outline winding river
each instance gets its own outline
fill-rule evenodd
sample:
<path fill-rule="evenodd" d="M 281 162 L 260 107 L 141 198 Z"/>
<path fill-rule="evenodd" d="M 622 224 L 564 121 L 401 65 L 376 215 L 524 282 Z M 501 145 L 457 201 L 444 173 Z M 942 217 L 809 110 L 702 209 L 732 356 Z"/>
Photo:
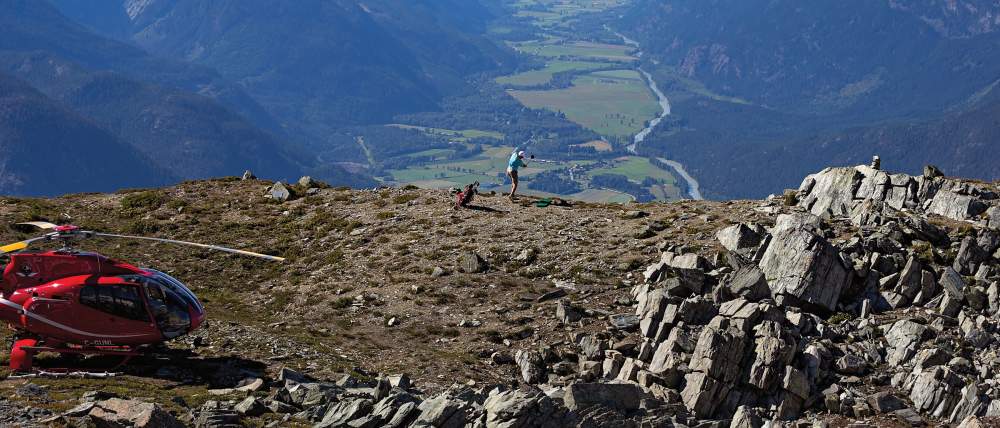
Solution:
<path fill-rule="evenodd" d="M 667 97 L 658 87 L 651 74 L 639 67 L 636 68 L 644 77 L 650 89 L 656 96 L 662 111 L 658 116 L 651 120 L 647 126 L 635 135 L 633 142 L 626 147 L 629 152 L 633 154 L 637 154 L 637 147 L 653 130 L 665 117 L 671 114 L 671 106 Z M 674 160 L 658 157 L 657 159 L 673 168 L 677 174 L 687 183 L 689 196 L 693 199 L 698 200 L 704 199 L 700 191 L 700 186 L 697 180 L 688 173 L 682 164 Z M 640 50 L 640 45 L 635 41 L 620 33 L 615 32 L 626 44 L 634 47 Z M 642 57 L 641 50 L 636 53 L 636 57 Z"/>

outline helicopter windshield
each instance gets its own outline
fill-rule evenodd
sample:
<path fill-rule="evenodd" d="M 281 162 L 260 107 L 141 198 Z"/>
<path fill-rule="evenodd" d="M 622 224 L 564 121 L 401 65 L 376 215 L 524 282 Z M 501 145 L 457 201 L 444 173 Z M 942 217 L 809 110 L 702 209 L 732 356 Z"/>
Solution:
<path fill-rule="evenodd" d="M 188 305 L 195 309 L 198 314 L 201 314 L 205 311 L 200 302 L 195 296 L 193 292 L 186 286 L 178 280 L 167 274 L 154 269 L 150 269 L 146 268 L 145 270 L 150 273 L 156 278 L 161 280 L 160 282 L 186 301 Z"/>
<path fill-rule="evenodd" d="M 200 304 L 190 291 L 180 283 L 174 279 L 161 272 L 151 271 L 154 276 L 128 275 L 123 277 L 128 280 L 142 285 L 145 290 L 150 310 L 163 336 L 169 339 L 182 335 L 190 331 L 192 324 L 192 317 L 191 310 L 201 314 L 203 310 Z"/>
<path fill-rule="evenodd" d="M 172 291 L 164 287 L 157 281 L 149 280 L 144 283 L 150 303 L 150 308 L 163 335 L 168 339 L 184 334 L 190 329 L 191 323 L 190 315 L 188 311 L 189 306 L 184 302 L 182 298 Z"/>

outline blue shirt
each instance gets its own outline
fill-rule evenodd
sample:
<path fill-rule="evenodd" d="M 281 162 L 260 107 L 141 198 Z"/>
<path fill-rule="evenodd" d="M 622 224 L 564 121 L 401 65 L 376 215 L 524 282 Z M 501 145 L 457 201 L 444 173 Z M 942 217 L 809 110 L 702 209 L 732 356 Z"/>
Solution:
<path fill-rule="evenodd" d="M 526 165 L 520 157 L 519 159 L 517 152 L 514 152 L 509 160 L 508 164 L 508 168 L 513 171 L 518 171 L 518 168 Z"/>

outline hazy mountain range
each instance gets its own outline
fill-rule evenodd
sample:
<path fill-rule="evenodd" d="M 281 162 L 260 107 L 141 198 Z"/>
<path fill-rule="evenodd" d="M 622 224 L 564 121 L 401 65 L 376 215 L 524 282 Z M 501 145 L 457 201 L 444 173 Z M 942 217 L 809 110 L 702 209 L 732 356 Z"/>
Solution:
<path fill-rule="evenodd" d="M 788 0 L 643 0 L 635 2 L 618 25 L 645 47 L 651 67 L 700 82 L 714 95 L 707 97 L 676 97 L 674 126 L 651 138 L 650 149 L 685 161 L 714 197 L 755 197 L 794 184 L 795 177 L 820 165 L 857 163 L 880 153 L 892 167 L 916 172 L 924 163 L 937 163 L 949 173 L 989 179 L 1000 179 L 1000 164 L 984 161 L 1000 150 L 1000 142 L 995 138 L 1000 100 L 993 94 L 1000 72 L 1000 3 L 984 0 L 947 1 L 929 0 L 907 2 L 862 0 L 802 2 Z"/>
<path fill-rule="evenodd" d="M 365 155 L 397 152 L 392 148 L 359 146 L 354 129 L 407 117 L 424 126 L 466 125 L 473 115 L 478 122 L 516 123 L 511 100 L 473 85 L 474 76 L 497 76 L 517 68 L 522 58 L 486 30 L 501 11 L 498 0 L 301 0 L 293 2 L 270 0 L 0 0 L 0 65 L 4 94 L 0 107 L 0 187 L 2 194 L 47 194 L 81 190 L 98 191 L 241 173 L 246 168 L 267 179 L 293 179 L 306 173 L 338 185 L 373 186 Z M 1000 178 L 1000 164 L 989 161 L 999 150 L 1000 97 L 995 92 L 1000 70 L 1000 3 L 984 0 L 862 0 L 802 2 L 791 0 L 636 0 L 603 20 L 641 43 L 644 64 L 669 93 L 675 114 L 643 142 L 642 153 L 680 159 L 697 178 L 710 198 L 757 197 L 793 185 L 805 173 L 821 165 L 859 163 L 878 153 L 893 168 L 914 172 L 925 163 L 937 163 L 948 173 L 991 180 Z M 75 153 L 71 165 L 103 165 L 110 156 L 133 164 L 106 174 L 47 162 L 61 173 L 42 176 L 23 156 L 55 152 Z M 425 141 L 416 133 L 384 128 L 380 138 L 410 153 Z M 461 98 L 467 112 L 455 122 L 448 105 Z M 545 119 L 565 128 L 564 118 Z M 533 135 L 528 128 L 507 135 Z M 501 104 L 496 110 L 475 102 Z"/>
<path fill-rule="evenodd" d="M 98 2 L 71 0 L 1 0 L 0 5 L 0 71 L 25 82 L 57 106 L 102 129 L 160 167 L 153 182 L 238 174 L 249 168 L 263 178 L 285 179 L 308 173 L 333 183 L 359 186 L 375 184 L 362 172 L 350 173 L 334 164 L 319 165 L 313 150 L 323 148 L 337 127 L 383 122 L 400 113 L 435 110 L 444 96 L 464 90 L 462 76 L 503 67 L 511 53 L 480 36 L 488 12 L 475 3 L 458 0 L 431 0 L 410 2 L 296 1 L 146 1 Z M 0 193 L 49 193 L 75 189 L 72 174 L 63 182 L 54 181 L 43 187 L 0 185 Z M 17 152 L 16 144 L 30 144 L 36 148 L 57 146 L 56 137 L 40 134 L 28 141 L 0 134 L 5 153 Z M 148 183 L 121 170 L 115 179 L 87 190 L 105 190 Z M 0 153 L 4 173 L 19 176 L 22 165 Z M 7 127 L 43 125 L 8 122 Z M 449 58 L 441 58 L 441 49 L 448 49 Z"/>

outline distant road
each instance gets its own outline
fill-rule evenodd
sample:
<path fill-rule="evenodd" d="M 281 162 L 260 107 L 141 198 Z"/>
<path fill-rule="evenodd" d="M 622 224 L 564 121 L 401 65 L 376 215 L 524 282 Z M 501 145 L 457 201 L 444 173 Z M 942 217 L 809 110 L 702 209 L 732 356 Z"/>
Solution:
<path fill-rule="evenodd" d="M 637 147 L 653 130 L 665 117 L 671 114 L 671 106 L 667 97 L 658 87 L 651 74 L 647 72 L 640 67 L 636 68 L 644 77 L 650 89 L 656 96 L 662 111 L 658 116 L 650 121 L 648 126 L 635 135 L 633 142 L 626 147 L 629 152 L 633 154 L 637 154 Z M 690 197 L 696 200 L 702 200 L 704 199 L 700 191 L 700 185 L 697 180 L 688 173 L 682 164 L 674 160 L 667 159 L 662 157 L 657 159 L 672 167 L 676 172 L 687 184 Z M 639 49 L 639 43 L 617 32 L 613 32 L 618 36 L 623 39 L 624 43 Z M 642 52 L 638 51 L 636 56 L 641 58 Z"/>

